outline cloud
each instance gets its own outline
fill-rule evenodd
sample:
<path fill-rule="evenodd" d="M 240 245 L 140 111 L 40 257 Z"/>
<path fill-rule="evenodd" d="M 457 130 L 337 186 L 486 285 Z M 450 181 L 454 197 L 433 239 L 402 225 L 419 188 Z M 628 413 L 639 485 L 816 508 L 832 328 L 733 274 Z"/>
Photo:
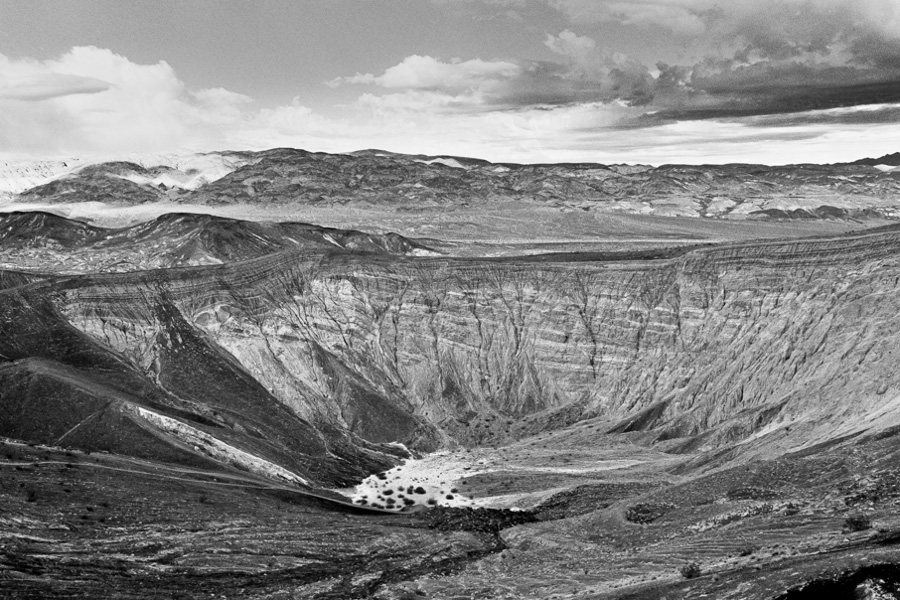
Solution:
<path fill-rule="evenodd" d="M 251 103 L 254 101 L 251 97 L 219 87 L 190 92 L 190 95 L 202 105 L 208 107 L 234 107 Z"/>
<path fill-rule="evenodd" d="M 680 35 L 693 36 L 702 35 L 708 28 L 703 16 L 715 6 L 715 2 L 704 0 L 687 1 L 671 0 L 625 0 L 615 1 L 593 0 L 548 0 L 550 5 L 564 13 L 573 23 L 614 23 L 642 27 L 659 27 Z"/>
<path fill-rule="evenodd" d="M 24 98 L 0 96 L 0 146 L 6 155 L 68 156 L 87 155 L 120 156 L 128 153 L 232 148 L 251 149 L 286 146 L 336 152 L 375 147 L 410 153 L 470 155 L 497 161 L 540 162 L 569 161 L 624 162 L 789 162 L 793 160 L 848 160 L 868 154 L 885 154 L 897 150 L 899 101 L 885 100 L 877 111 L 863 113 L 861 109 L 809 110 L 793 120 L 731 110 L 731 91 L 742 85 L 740 97 L 768 99 L 766 91 L 753 92 L 751 72 L 739 73 L 730 64 L 709 63 L 697 67 L 660 65 L 653 74 L 630 58 L 603 50 L 596 38 L 565 30 L 543 40 L 559 61 L 403 61 L 409 68 L 381 81 L 366 84 L 356 102 L 338 117 L 326 116 L 304 105 L 301 97 L 281 106 L 258 108 L 253 98 L 219 87 L 189 90 L 168 63 L 140 64 L 104 48 L 80 47 L 47 62 L 0 57 L 0 76 L 7 90 L 24 82 L 42 82 L 48 93 L 40 95 L 36 85 Z M 851 101 L 827 94 L 890 95 L 892 87 L 878 81 L 855 88 L 802 88 L 811 98 L 830 103 Z M 634 93 L 643 86 L 655 95 L 650 106 L 634 101 Z M 765 90 L 765 66 L 744 65 L 755 69 Z M 783 75 L 786 81 L 798 76 L 787 61 Z M 449 79 L 434 80 L 433 73 L 449 67 Z M 838 80 L 843 74 L 835 70 L 830 76 Z"/>
<path fill-rule="evenodd" d="M 621 100 L 633 105 L 647 105 L 653 98 L 652 88 L 653 84 L 649 70 L 643 65 L 625 54 L 607 52 L 598 48 L 595 40 L 587 36 L 580 36 L 569 30 L 564 30 L 557 37 L 549 33 L 545 40 L 545 46 L 555 53 L 563 57 L 568 70 L 565 78 L 575 81 L 582 90 L 588 90 L 595 100 L 608 102 Z"/>
<path fill-rule="evenodd" d="M 182 146 L 210 144 L 223 141 L 223 128 L 243 120 L 240 106 L 252 101 L 249 97 L 220 88 L 188 92 L 170 65 L 164 62 L 146 65 L 136 63 L 107 49 L 86 46 L 73 48 L 56 59 L 41 61 L 26 59 L 13 60 L 0 54 L 0 147 L 26 152 L 59 153 L 83 153 L 168 150 Z"/>
<path fill-rule="evenodd" d="M 510 61 L 472 59 L 465 61 L 454 59 L 449 62 L 444 62 L 430 56 L 411 55 L 398 64 L 388 68 L 382 75 L 362 74 L 334 79 L 326 84 L 332 87 L 344 84 L 368 84 L 388 88 L 458 90 L 465 89 L 479 89 L 493 86 L 500 82 L 517 76 L 521 69 L 519 65 Z"/>
<path fill-rule="evenodd" d="M 548 34 L 544 44 L 552 51 L 558 54 L 569 57 L 578 62 L 586 61 L 596 50 L 596 43 L 592 38 L 585 36 L 580 36 L 569 30 L 565 30 L 557 36 Z"/>
<path fill-rule="evenodd" d="M 11 99 L 27 101 L 37 101 L 76 94 L 91 94 L 101 92 L 111 88 L 109 83 L 96 78 L 52 72 L 45 69 L 26 69 L 16 68 L 15 64 L 0 55 L 0 99 Z"/>
<path fill-rule="evenodd" d="M 388 94 L 365 93 L 358 99 L 356 106 L 377 109 L 479 111 L 530 106 L 622 101 L 636 105 L 646 104 L 652 97 L 649 91 L 651 79 L 647 68 L 622 54 L 610 54 L 600 51 L 593 39 L 565 30 L 557 36 L 547 34 L 545 45 L 561 57 L 561 62 L 548 61 L 454 60 L 448 63 L 426 56 L 413 55 L 386 69 L 382 75 L 362 74 L 332 80 L 329 85 L 334 86 L 350 84 L 374 86 L 398 91 Z"/>

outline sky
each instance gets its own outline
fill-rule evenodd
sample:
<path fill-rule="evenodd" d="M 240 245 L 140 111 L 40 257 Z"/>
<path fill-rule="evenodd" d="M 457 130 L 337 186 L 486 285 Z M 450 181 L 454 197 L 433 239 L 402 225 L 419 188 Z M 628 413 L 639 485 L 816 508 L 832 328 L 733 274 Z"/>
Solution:
<path fill-rule="evenodd" d="M 701 163 L 755 162 L 769 164 L 842 162 L 900 151 L 900 0 L 148 0 L 0 0 L 0 158 L 61 158 L 291 146 L 315 151 L 341 152 L 372 148 L 415 154 L 471 156 L 500 162 Z"/>

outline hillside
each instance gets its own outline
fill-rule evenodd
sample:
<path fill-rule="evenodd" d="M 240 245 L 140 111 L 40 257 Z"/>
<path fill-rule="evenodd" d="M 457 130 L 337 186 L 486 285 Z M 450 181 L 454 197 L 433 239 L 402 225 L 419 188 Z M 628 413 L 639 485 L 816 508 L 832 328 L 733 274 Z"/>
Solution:
<path fill-rule="evenodd" d="M 359 231 L 319 227 L 303 223 L 252 222 L 194 213 L 168 213 L 150 221 L 123 228 L 98 227 L 50 213 L 36 211 L 0 213 L 0 265 L 75 273 L 138 270 L 216 264 L 244 260 L 290 249 L 311 252 L 322 252 L 337 248 L 350 251 L 399 254 L 434 253 L 426 246 L 395 234 L 370 234 Z"/>
<path fill-rule="evenodd" d="M 15 200 L 20 203 L 48 205 L 94 201 L 122 205 L 170 202 L 201 206 L 260 205 L 268 207 L 315 206 L 346 210 L 376 208 L 397 211 L 435 207 L 461 209 L 517 203 L 560 209 L 635 214 L 748 219 L 788 219 L 897 217 L 900 210 L 895 200 L 900 186 L 900 174 L 881 171 L 868 159 L 851 164 L 827 165 L 802 164 L 772 167 L 748 164 L 688 166 L 682 165 L 643 166 L 588 164 L 503 164 L 458 157 L 405 155 L 373 150 L 344 154 L 330 154 L 283 148 L 251 153 L 226 153 L 205 155 L 200 167 L 139 164 L 127 162 L 110 162 L 84 166 L 31 189 L 22 189 Z"/>

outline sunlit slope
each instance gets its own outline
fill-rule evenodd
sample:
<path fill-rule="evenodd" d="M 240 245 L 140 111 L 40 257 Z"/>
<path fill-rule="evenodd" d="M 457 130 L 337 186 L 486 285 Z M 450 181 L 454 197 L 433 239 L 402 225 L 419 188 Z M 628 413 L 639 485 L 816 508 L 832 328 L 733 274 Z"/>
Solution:
<path fill-rule="evenodd" d="M 763 439 L 773 443 L 790 427 L 792 446 L 854 428 L 887 425 L 895 419 L 894 333 L 900 325 L 895 308 L 898 232 L 890 228 L 869 234 L 787 242 L 732 245 L 683 252 L 669 258 L 605 261 L 602 256 L 567 255 L 538 259 L 475 260 L 419 259 L 340 253 L 313 255 L 290 252 L 220 267 L 71 279 L 52 297 L 72 324 L 141 365 L 147 365 L 164 325 L 154 313 L 162 298 L 212 344 L 227 352 L 271 394 L 306 419 L 322 419 L 382 442 L 391 437 L 426 448 L 455 441 L 470 444 L 500 441 L 594 417 L 621 421 L 620 430 L 649 430 L 665 447 L 689 449 Z M 417 439 L 412 427 L 383 434 L 358 412 L 364 406 L 381 406 L 431 424 L 440 432 Z"/>

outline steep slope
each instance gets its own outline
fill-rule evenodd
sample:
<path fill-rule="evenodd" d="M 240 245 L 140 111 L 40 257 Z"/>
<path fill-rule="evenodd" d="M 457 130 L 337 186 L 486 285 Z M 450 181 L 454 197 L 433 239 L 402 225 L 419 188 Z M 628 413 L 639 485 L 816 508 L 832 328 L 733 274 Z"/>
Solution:
<path fill-rule="evenodd" d="M 47 212 L 35 211 L 33 212 L 14 212 L 0 215 L 0 245 L 10 249 L 32 248 L 46 246 L 63 248 L 70 250 L 86 246 L 103 238 L 103 230 L 78 221 L 72 220 Z"/>
<path fill-rule="evenodd" d="M 732 245 L 684 252 L 670 259 L 618 261 L 582 255 L 510 260 L 405 259 L 336 253 L 314 257 L 289 252 L 213 269 L 88 277 L 70 280 L 53 297 L 72 324 L 130 357 L 133 364 L 147 364 L 148 340 L 161 334 L 154 307 L 165 297 L 195 327 L 228 352 L 272 394 L 305 418 L 324 420 L 384 442 L 387 438 L 362 429 L 349 407 L 376 400 L 436 425 L 448 440 L 474 444 L 513 439 L 587 418 L 625 419 L 619 430 L 649 430 L 664 448 L 686 450 L 760 441 L 762 453 L 785 442 L 797 446 L 857 429 L 886 426 L 897 420 L 894 334 L 900 326 L 891 300 L 899 282 L 894 275 L 900 232 L 889 228 L 861 235 L 787 242 Z"/>
<path fill-rule="evenodd" d="M 282 405 L 233 360 L 187 325 L 162 295 L 142 307 L 156 328 L 139 358 L 132 362 L 70 326 L 45 296 L 54 292 L 39 282 L 0 292 L 0 359 L 5 417 L 0 424 L 0 434 L 47 443 L 68 443 L 88 450 L 103 449 L 127 455 L 185 462 L 185 452 L 196 461 L 203 458 L 297 482 L 324 485 L 344 484 L 395 462 L 398 450 L 378 448 L 326 426 L 317 428 Z"/>

